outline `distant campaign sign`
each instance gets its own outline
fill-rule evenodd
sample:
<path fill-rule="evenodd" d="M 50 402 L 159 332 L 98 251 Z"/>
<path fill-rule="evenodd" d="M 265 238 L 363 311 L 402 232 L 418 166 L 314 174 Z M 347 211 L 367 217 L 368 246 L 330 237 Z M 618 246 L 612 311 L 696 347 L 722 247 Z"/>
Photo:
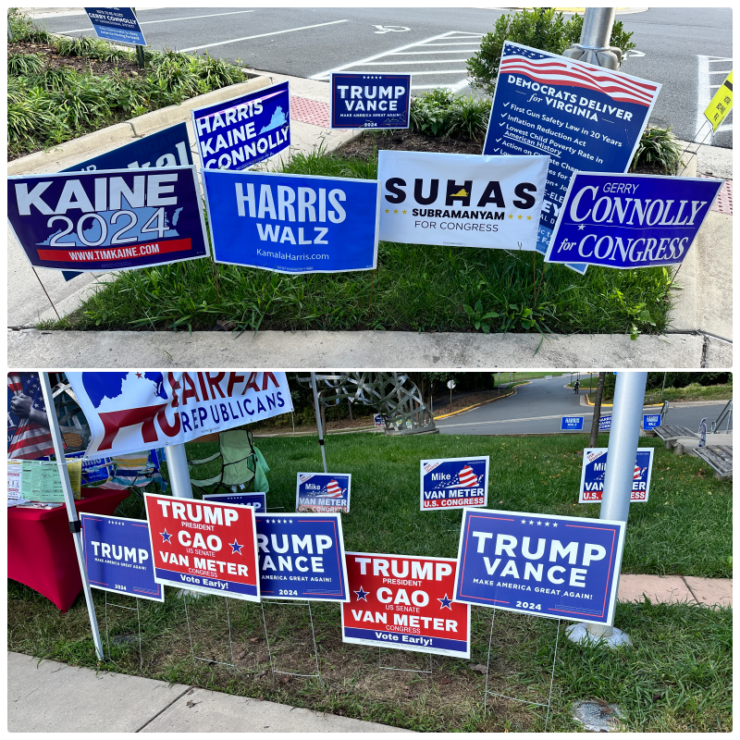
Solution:
<path fill-rule="evenodd" d="M 351 474 L 297 473 L 296 500 L 296 511 L 301 512 L 316 512 L 325 513 L 338 512 L 349 513 L 350 502 Z"/>
<path fill-rule="evenodd" d="M 305 514 L 257 514 L 256 519 L 258 560 L 261 583 L 260 590 L 263 598 L 346 602 L 349 598 L 342 533 L 341 518 L 339 514 Z"/>
<path fill-rule="evenodd" d="M 261 492 L 256 492 L 252 493 L 227 493 L 203 494 L 203 501 L 215 501 L 225 503 L 244 505 L 254 508 L 255 512 L 261 514 L 266 512 L 266 494 Z"/>
<path fill-rule="evenodd" d="M 643 430 L 647 431 L 655 428 L 661 425 L 662 419 L 662 414 L 643 414 Z"/>
<path fill-rule="evenodd" d="M 145 38 L 132 8 L 105 7 L 93 8 L 87 7 L 85 10 L 93 26 L 96 35 L 100 38 L 119 43 L 146 46 Z"/>
<path fill-rule="evenodd" d="M 154 578 L 159 583 L 208 594 L 217 594 L 249 601 L 260 601 L 260 586 L 256 554 L 255 513 L 250 507 L 189 499 L 181 500 L 168 496 L 145 493 L 145 502 L 155 569 Z"/>
<path fill-rule="evenodd" d="M 572 179 L 545 259 L 550 262 L 564 262 L 576 260 L 585 263 L 623 269 L 681 264 L 711 208 L 724 181 L 714 179 L 640 175 L 621 175 L 577 172 Z"/>
<path fill-rule="evenodd" d="M 175 166 L 157 169 L 119 169 L 8 177 L 8 217 L 15 236 L 31 264 L 36 267 L 94 272 L 140 268 L 209 256 L 195 166 Z"/>
<path fill-rule="evenodd" d="M 243 170 L 276 154 L 290 146 L 290 99 L 288 82 L 286 81 L 192 111 L 193 124 L 203 169 Z"/>
<path fill-rule="evenodd" d="M 163 602 L 164 598 L 164 587 L 154 579 L 154 564 L 147 522 L 119 517 L 82 513 L 80 515 L 85 563 L 90 586 L 103 590 Z"/>
<path fill-rule="evenodd" d="M 453 596 L 456 568 L 455 559 L 349 552 L 346 557 L 350 594 L 349 602 L 342 605 L 342 638 L 344 642 L 466 658 L 470 658 L 470 606 L 456 602 Z"/>
<path fill-rule="evenodd" d="M 563 416 L 561 419 L 560 431 L 578 431 L 583 430 L 584 420 L 582 416 Z"/>
<path fill-rule="evenodd" d="M 487 505 L 489 461 L 489 456 L 422 460 L 420 464 L 421 475 L 420 507 L 422 511 L 427 510 L 458 508 Z"/>
<path fill-rule="evenodd" d="M 611 429 L 612 415 L 604 415 L 599 417 L 599 431 L 610 431 Z"/>
<path fill-rule="evenodd" d="M 466 509 L 463 513 L 455 588 L 455 600 L 538 616 L 605 624 L 611 623 L 616 602 L 618 578 L 622 558 L 625 522 L 515 512 Z"/>
<path fill-rule="evenodd" d="M 354 128 L 396 128 L 407 129 L 409 125 L 411 74 L 378 74 L 344 73 L 331 74 L 331 128 L 347 129 Z"/>
<path fill-rule="evenodd" d="M 399 243 L 524 250 L 534 250 L 537 236 L 537 226 L 543 202 L 549 160 L 547 156 L 488 156 L 446 153 L 407 152 L 381 150 L 379 154 L 378 177 L 382 184 L 382 195 L 380 209 L 380 239 Z"/>
<path fill-rule="evenodd" d="M 214 262 L 247 266 L 288 274 L 368 270 L 376 268 L 378 239 L 377 228 L 379 189 L 376 181 L 341 178 L 250 172 L 239 173 L 213 170 L 202 170 L 214 249 Z"/>
<path fill-rule="evenodd" d="M 545 254 L 573 172 L 577 170 L 596 172 L 626 172 L 651 113 L 661 85 L 628 75 L 507 41 L 504 45 L 483 154 L 547 154 L 551 156 L 544 201 L 539 226 L 537 250 Z M 584 265 L 570 265 L 580 272 L 586 271 Z"/>
<path fill-rule="evenodd" d="M 602 502 L 608 452 L 607 448 L 586 448 L 584 451 L 579 503 Z M 630 502 L 647 502 L 649 494 L 654 448 L 638 448 L 633 475 Z"/>

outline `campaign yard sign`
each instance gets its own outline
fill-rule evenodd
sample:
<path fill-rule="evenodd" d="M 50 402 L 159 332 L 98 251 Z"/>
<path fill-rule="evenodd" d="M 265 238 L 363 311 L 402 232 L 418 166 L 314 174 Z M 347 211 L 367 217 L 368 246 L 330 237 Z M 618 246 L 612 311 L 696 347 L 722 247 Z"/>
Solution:
<path fill-rule="evenodd" d="M 80 406 L 90 426 L 91 438 L 86 457 L 93 459 L 149 450 L 172 444 L 181 444 L 204 435 L 292 411 L 293 406 L 285 372 L 133 372 L 68 372 L 67 376 Z"/>
<path fill-rule="evenodd" d="M 684 260 L 723 184 L 723 180 L 703 178 L 682 178 L 669 176 L 627 175 L 576 172 L 570 183 L 544 261 L 564 263 L 575 260 L 585 263 L 620 269 L 629 269 L 680 264 Z"/>
<path fill-rule="evenodd" d="M 209 255 L 199 189 L 194 166 L 175 166 L 157 169 L 121 169 L 14 176 L 8 178 L 8 218 L 15 236 L 33 267 L 93 272 L 132 269 L 202 258 Z"/>
<path fill-rule="evenodd" d="M 80 513 L 82 531 L 83 549 L 88 578 L 91 586 L 103 590 L 161 602 L 164 602 L 164 587 L 154 579 L 154 564 L 147 522 L 119 517 L 85 513 Z"/>
<path fill-rule="evenodd" d="M 608 448 L 586 448 L 584 451 L 581 482 L 579 497 L 579 503 L 589 503 L 602 501 L 607 461 Z M 634 469 L 632 486 L 630 502 L 648 502 L 654 451 L 654 448 L 638 448 Z"/>
<path fill-rule="evenodd" d="M 377 181 L 303 175 L 202 170 L 213 242 L 215 262 L 253 267 L 287 274 L 324 273 L 375 269 L 377 264 L 379 187 Z"/>
<path fill-rule="evenodd" d="M 539 224 L 537 250 L 545 254 L 573 172 L 577 170 L 596 172 L 626 172 L 651 113 L 661 85 L 634 77 L 505 40 L 483 154 L 551 154 L 544 204 Z M 583 274 L 587 265 L 568 265 Z"/>
<path fill-rule="evenodd" d="M 339 513 L 349 513 L 350 503 L 351 474 L 297 473 L 296 502 L 296 511 L 300 512 Z"/>
<path fill-rule="evenodd" d="M 253 507 L 255 512 L 261 514 L 266 512 L 266 494 L 262 492 L 246 493 L 236 492 L 238 493 L 226 493 L 204 494 L 203 500 L 242 505 Z"/>
<path fill-rule="evenodd" d="M 453 458 L 426 460 L 420 460 L 420 507 L 421 511 L 430 510 L 483 506 L 487 506 L 489 461 L 489 456 Z"/>
<path fill-rule="evenodd" d="M 643 414 L 643 430 L 647 431 L 655 428 L 661 425 L 662 421 L 662 414 Z"/>
<path fill-rule="evenodd" d="M 382 184 L 382 195 L 380 207 L 380 240 L 400 243 L 507 249 L 530 251 L 535 249 L 538 221 L 543 203 L 549 156 L 488 156 L 446 153 L 409 152 L 380 150 L 379 155 L 378 178 Z"/>
<path fill-rule="evenodd" d="M 612 415 L 603 415 L 605 416 L 600 416 L 599 421 L 599 431 L 610 431 L 611 429 Z"/>
<path fill-rule="evenodd" d="M 146 46 L 146 42 L 140 25 L 132 8 L 105 7 L 89 8 L 85 9 L 97 37 L 117 43 Z"/>
<path fill-rule="evenodd" d="M 286 81 L 213 104 L 192 110 L 193 126 L 201 159 L 201 170 L 216 169 L 242 170 L 269 158 L 290 146 L 290 104 L 289 85 Z"/>
<path fill-rule="evenodd" d="M 470 658 L 470 606 L 455 601 L 453 596 L 456 570 L 455 559 L 348 552 L 346 558 L 350 595 L 350 601 L 342 605 L 342 636 L 343 642 L 465 658 Z"/>
<path fill-rule="evenodd" d="M 584 420 L 582 416 L 563 416 L 561 419 L 560 431 L 583 431 Z"/>
<path fill-rule="evenodd" d="M 409 128 L 411 74 L 370 74 L 341 72 L 331 74 L 330 123 L 331 129 L 374 128 Z"/>
<path fill-rule="evenodd" d="M 180 500 L 171 496 L 145 493 L 145 501 L 154 566 L 155 582 L 208 594 L 217 594 L 249 601 L 260 601 L 260 585 L 256 552 L 255 514 L 251 507 L 190 499 Z"/>
<path fill-rule="evenodd" d="M 605 624 L 611 623 L 616 602 L 618 578 L 622 558 L 625 522 L 516 512 L 466 509 L 463 514 L 454 597 L 458 601 L 539 616 Z"/>
<path fill-rule="evenodd" d="M 341 518 L 339 514 L 322 514 L 302 513 L 277 516 L 270 514 L 257 514 L 256 520 L 258 562 L 261 582 L 260 589 L 262 598 L 345 602 L 349 600 L 349 594 L 345 564 Z"/>

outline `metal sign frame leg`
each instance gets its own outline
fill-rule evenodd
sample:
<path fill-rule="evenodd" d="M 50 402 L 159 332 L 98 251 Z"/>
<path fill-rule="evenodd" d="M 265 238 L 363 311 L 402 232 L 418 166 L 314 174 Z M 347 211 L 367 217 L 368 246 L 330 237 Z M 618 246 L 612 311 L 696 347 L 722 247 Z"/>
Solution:
<path fill-rule="evenodd" d="M 409 672 L 427 675 L 432 679 L 433 669 L 433 657 L 431 653 L 427 653 L 429 660 L 429 670 L 417 669 L 405 669 L 381 665 L 381 655 L 382 647 L 378 644 L 378 666 L 379 670 L 389 670 L 401 672 Z M 414 651 L 402 651 L 405 653 L 409 653 Z"/>
<path fill-rule="evenodd" d="M 107 596 L 108 591 L 104 591 L 104 615 L 106 638 L 106 643 L 108 650 L 108 660 L 112 661 L 110 644 L 110 640 L 107 609 L 109 604 Z M 139 597 L 135 597 L 136 601 L 136 608 L 138 624 L 138 635 L 140 662 L 140 670 L 143 670 L 143 659 L 142 640 Z M 111 602 L 109 606 L 113 607 L 134 611 L 133 607 L 116 604 Z"/>
<path fill-rule="evenodd" d="M 232 663 L 196 656 L 194 652 L 194 646 L 191 629 L 189 615 L 187 607 L 187 598 L 188 592 L 184 589 L 181 593 L 181 597 L 184 605 L 191 649 L 191 656 L 193 659 L 194 666 L 198 666 L 195 661 L 201 661 L 210 664 L 222 665 L 230 667 L 237 673 L 237 667 L 234 661 L 233 647 L 231 631 L 230 612 L 229 613 L 228 597 L 222 597 L 226 602 L 227 621 L 229 640 L 229 646 Z"/>

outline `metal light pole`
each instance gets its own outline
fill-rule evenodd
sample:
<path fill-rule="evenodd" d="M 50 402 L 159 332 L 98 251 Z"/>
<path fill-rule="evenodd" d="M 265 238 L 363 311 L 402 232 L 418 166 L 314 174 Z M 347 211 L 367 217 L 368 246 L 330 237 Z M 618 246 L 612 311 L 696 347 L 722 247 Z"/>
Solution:
<path fill-rule="evenodd" d="M 319 443 L 321 450 L 324 471 L 325 475 L 328 472 L 325 453 L 324 439 L 321 421 L 321 418 L 315 372 L 311 372 L 311 384 L 314 400 L 315 411 L 318 431 Z"/>
<path fill-rule="evenodd" d="M 170 483 L 172 487 L 172 493 L 174 497 L 194 499 L 190 478 L 189 468 L 184 444 L 165 445 L 165 455 Z"/>
<path fill-rule="evenodd" d="M 39 372 L 41 387 L 48 418 L 50 431 L 64 495 L 70 530 L 73 538 L 91 627 L 98 661 L 104 660 L 104 653 L 85 564 L 80 522 L 74 501 L 74 497 L 69 477 L 58 420 L 56 416 L 48 373 Z"/>
<path fill-rule="evenodd" d="M 580 43 L 575 44 L 563 52 L 563 56 L 617 71 L 621 63 L 621 49 L 609 46 L 615 15 L 615 8 L 592 7 L 585 9 Z"/>

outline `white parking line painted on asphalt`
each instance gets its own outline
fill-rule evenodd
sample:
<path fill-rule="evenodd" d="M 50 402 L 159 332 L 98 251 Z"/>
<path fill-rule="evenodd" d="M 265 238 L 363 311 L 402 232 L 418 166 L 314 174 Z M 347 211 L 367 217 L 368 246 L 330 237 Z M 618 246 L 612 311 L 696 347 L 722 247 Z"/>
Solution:
<path fill-rule="evenodd" d="M 348 20 L 344 19 L 330 22 L 295 28 L 261 34 L 202 45 L 181 50 L 182 53 L 208 48 L 208 49 L 228 44 L 249 40 L 305 30 L 333 25 L 348 22 Z"/>
<path fill-rule="evenodd" d="M 715 84 L 716 78 L 712 80 L 712 75 L 722 75 L 722 82 L 731 69 L 733 60 L 730 58 L 698 55 L 698 74 L 697 97 L 696 128 L 695 135 L 703 127 L 706 132 L 706 126 L 710 124 L 704 115 L 704 111 L 711 101 L 716 89 L 723 83 Z M 722 132 L 733 132 L 732 110 L 723 124 L 719 126 L 715 135 Z"/>
<path fill-rule="evenodd" d="M 186 17 L 181 17 L 157 20 L 149 21 L 139 21 L 139 25 L 145 25 L 159 23 L 167 23 L 177 21 L 189 20 L 239 14 L 256 12 L 253 10 L 244 10 L 225 13 L 221 13 Z M 90 26 L 88 28 L 67 30 L 56 32 L 61 34 L 65 34 L 83 32 L 92 30 Z"/>

